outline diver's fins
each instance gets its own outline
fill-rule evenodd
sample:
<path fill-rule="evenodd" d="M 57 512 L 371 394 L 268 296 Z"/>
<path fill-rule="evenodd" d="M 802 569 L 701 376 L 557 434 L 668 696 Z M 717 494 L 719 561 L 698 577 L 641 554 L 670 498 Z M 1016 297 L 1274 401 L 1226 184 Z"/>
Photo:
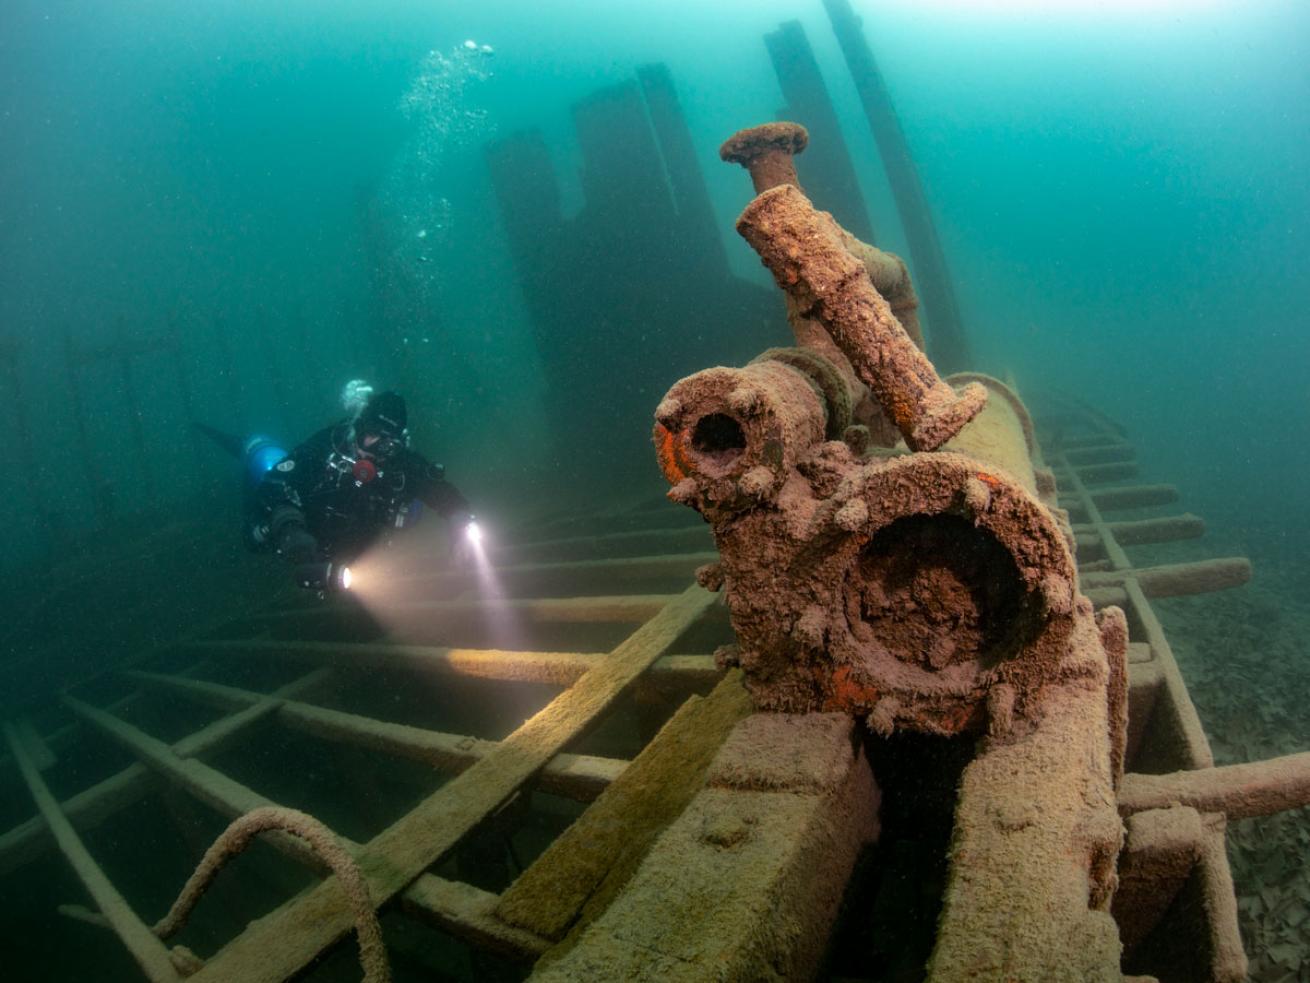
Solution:
<path fill-rule="evenodd" d="M 203 423 L 193 421 L 193 425 L 200 431 L 212 439 L 215 443 L 226 451 L 234 458 L 241 459 L 245 457 L 247 439 L 224 432 Z"/>

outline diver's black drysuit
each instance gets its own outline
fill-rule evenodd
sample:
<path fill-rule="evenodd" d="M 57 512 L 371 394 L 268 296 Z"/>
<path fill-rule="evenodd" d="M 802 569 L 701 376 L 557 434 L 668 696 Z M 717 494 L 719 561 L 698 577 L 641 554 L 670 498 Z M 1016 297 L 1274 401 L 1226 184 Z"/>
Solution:
<path fill-rule="evenodd" d="M 383 461 L 360 456 L 353 442 L 351 423 L 343 423 L 320 430 L 272 467 L 249 493 L 246 503 L 246 540 L 253 549 L 273 549 L 294 565 L 330 559 L 339 563 L 350 562 L 389 531 L 413 523 L 421 506 L 429 507 L 448 520 L 471 519 L 469 503 L 455 487 L 444 479 L 444 467 L 428 462 L 422 455 L 403 446 Z"/>

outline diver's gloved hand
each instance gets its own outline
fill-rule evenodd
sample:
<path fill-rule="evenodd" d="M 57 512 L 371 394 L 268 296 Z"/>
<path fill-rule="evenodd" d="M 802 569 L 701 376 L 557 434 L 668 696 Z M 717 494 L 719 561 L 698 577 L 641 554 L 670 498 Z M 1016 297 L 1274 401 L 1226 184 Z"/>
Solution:
<path fill-rule="evenodd" d="M 275 510 L 269 520 L 269 538 L 279 556 L 296 566 L 307 564 L 319 560 L 319 550 L 317 542 L 307 529 L 301 511 L 288 505 Z"/>
<path fill-rule="evenodd" d="M 299 566 L 315 562 L 319 553 L 317 541 L 302 527 L 291 527 L 279 539 L 277 549 L 278 553 L 291 564 Z"/>

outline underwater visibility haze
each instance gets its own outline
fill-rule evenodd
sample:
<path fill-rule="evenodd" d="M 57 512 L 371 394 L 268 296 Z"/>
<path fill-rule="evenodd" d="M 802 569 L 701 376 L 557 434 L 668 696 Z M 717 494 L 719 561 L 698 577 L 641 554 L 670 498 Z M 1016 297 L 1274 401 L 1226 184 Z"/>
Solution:
<path fill-rule="evenodd" d="M 782 295 L 733 223 L 754 195 L 747 173 L 718 156 L 731 133 L 788 116 L 787 59 L 809 50 L 833 109 L 832 127 L 815 124 L 795 166 L 852 175 L 841 195 L 815 200 L 860 237 L 906 260 L 920 293 L 928 356 L 942 362 L 945 327 L 915 222 L 931 226 L 968 365 L 1012 384 L 1036 412 L 1091 411 L 1137 447 L 1138 483 L 1176 485 L 1184 510 L 1204 516 L 1208 555 L 1249 557 L 1251 582 L 1218 595 L 1160 599 L 1157 608 L 1220 765 L 1310 749 L 1310 517 L 1310 273 L 1310 6 L 1296 1 L 853 0 L 922 196 L 916 218 L 897 191 L 897 165 L 875 134 L 824 0 L 481 2 L 6 0 L 0 10 L 0 448 L 1 718 L 60 726 L 59 694 L 277 597 L 305 604 L 275 555 L 247 550 L 241 468 L 195 424 L 241 439 L 260 433 L 286 450 L 346 416 L 341 391 L 352 379 L 404 394 L 413 449 L 438 464 L 497 549 L 564 513 L 612 515 L 668 492 L 650 437 L 656 407 L 680 377 L 792 342 Z M 1310 818 L 1300 810 L 1228 826 L 1239 916 L 1253 980 L 1310 979 Z M 113 933 L 55 911 L 87 899 L 56 856 L 0 863 L 5 979 L 140 978 Z M 206 831 L 167 843 L 134 843 L 128 813 L 87 834 L 93 851 L 148 921 L 163 911 L 218 826 L 175 790 L 158 795 L 175 828 Z M 539 707 L 535 696 L 497 707 L 488 723 L 452 695 L 429 715 L 417 690 L 395 698 L 417 725 L 499 741 Z M 422 979 L 435 961 L 454 979 L 520 978 L 526 968 L 484 963 L 450 941 L 392 967 L 395 979 Z M 299 787 L 354 763 L 299 747 L 264 749 L 261 768 Z M 123 764 L 108 750 L 59 764 L 49 779 L 62 800 Z M 35 814 L 18 767 L 6 757 L 0 835 Z M 232 933 L 271 907 L 250 883 L 223 890 Z M 396 550 L 422 576 L 446 569 L 448 548 L 424 537 Z M 494 650 L 543 648 L 522 612 L 489 634 Z M 316 815 L 339 833 L 364 819 L 308 790 Z M 358 978 L 353 952 L 335 951 L 305 979 Z M 393 953 L 424 948 L 397 916 L 382 926 Z M 176 707 L 151 721 L 176 741 L 196 729 Z M 1187 544 L 1160 544 L 1151 565 L 1198 559 Z M 362 563 L 358 592 L 388 592 L 387 576 Z M 513 590 L 481 564 L 483 595 Z M 517 841 L 536 857 L 558 830 Z M 380 797 L 410 788 L 383 768 Z M 477 857 L 463 856 L 459 878 L 477 883 Z"/>

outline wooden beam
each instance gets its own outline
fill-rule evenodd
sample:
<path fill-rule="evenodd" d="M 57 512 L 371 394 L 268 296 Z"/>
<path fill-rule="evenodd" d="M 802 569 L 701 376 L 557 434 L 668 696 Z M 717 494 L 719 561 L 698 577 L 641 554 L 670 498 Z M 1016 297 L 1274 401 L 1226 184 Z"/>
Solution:
<path fill-rule="evenodd" d="M 182 978 L 173 965 L 167 948 L 136 915 L 88 851 L 44 781 L 13 725 L 5 723 L 4 732 L 14 758 L 43 819 L 68 863 L 147 977 L 153 983 L 178 983 Z"/>
<path fill-rule="evenodd" d="M 157 740 L 120 720 L 81 703 L 73 707 L 93 724 L 134 753 L 141 756 L 165 778 L 206 802 L 223 816 L 235 817 L 261 806 L 277 806 L 275 802 L 210 768 L 169 753 Z M 440 910 L 428 912 L 429 919 L 476 939 L 487 930 L 482 902 L 472 895 L 459 890 L 460 885 L 421 872 L 415 884 L 420 890 L 405 899 L 407 908 L 424 911 L 429 903 L 441 902 Z M 264 838 L 271 846 L 300 863 L 322 873 L 323 867 L 317 855 L 296 837 L 285 833 L 270 833 Z M 535 940 L 527 932 L 508 932 L 502 941 L 505 946 L 524 946 L 520 955 L 532 955 L 545 946 L 545 941 Z M 367 853 L 367 848 L 344 837 L 339 837 L 348 851 L 357 858 Z"/>
<path fill-rule="evenodd" d="M 92 828 L 111 815 L 137 801 L 155 786 L 153 774 L 145 765 L 138 762 L 62 802 L 62 809 L 76 829 Z M 208 753 L 239 737 L 242 730 L 276 708 L 271 706 L 257 711 L 248 710 L 217 720 L 173 745 L 173 749 L 179 757 L 190 757 Z M 0 836 L 0 876 L 40 857 L 51 844 L 45 825 L 38 817 L 22 823 Z M 331 675 L 330 670 L 318 669 L 277 690 L 273 695 L 294 695 L 311 689 Z M 125 702 L 117 701 L 111 707 Z"/>
<path fill-rule="evenodd" d="M 1199 812 L 1224 814 L 1230 820 L 1262 816 L 1310 805 L 1310 751 L 1255 762 L 1174 772 L 1162 775 L 1132 773 L 1125 775 L 1118 794 L 1119 810 L 1125 816 L 1141 811 L 1179 805 L 1191 806 Z"/>
<path fill-rule="evenodd" d="M 584 676 L 502 742 L 493 752 L 452 780 L 368 844 L 357 854 L 375 904 L 381 905 L 406 888 L 588 726 L 715 602 L 715 596 L 696 586 L 677 596 Z M 351 914 L 337 890 L 320 884 L 255 923 L 216 955 L 192 979 L 193 983 L 240 980 L 244 983 L 278 983 L 300 971 L 351 928 Z"/>
<path fill-rule="evenodd" d="M 380 667 L 466 676 L 482 679 L 569 686 L 606 657 L 603 653 L 537 652 L 487 649 L 470 649 L 387 643 L 283 642 L 265 640 L 227 641 L 192 642 L 188 647 L 217 653 L 264 658 L 272 657 L 322 663 L 342 668 Z M 647 678 L 660 689 L 686 689 L 713 683 L 721 673 L 710 655 L 676 655 L 659 658 L 650 668 Z"/>
<path fill-rule="evenodd" d="M 475 598 L 453 600 L 380 604 L 370 608 L 352 599 L 262 612 L 245 619 L 252 624 L 307 618 L 319 619 L 354 615 L 367 616 L 372 612 L 383 618 L 395 615 L 422 615 L 460 617 L 505 611 L 533 621 L 545 623 L 620 624 L 638 624 L 653 617 L 679 595 L 653 594 L 554 598 L 508 599 L 494 602 Z"/>
<path fill-rule="evenodd" d="M 319 737 L 346 742 L 356 746 L 418 761 L 443 771 L 461 772 L 491 752 L 499 742 L 387 722 L 287 699 L 276 708 L 280 720 L 297 729 Z M 541 772 L 540 785 L 544 791 L 582 801 L 594 800 L 629 764 L 626 760 L 562 753 L 551 760 Z M 225 685 L 145 672 L 131 672 L 131 677 L 144 684 L 221 706 L 253 707 L 263 700 L 260 694 Z"/>

